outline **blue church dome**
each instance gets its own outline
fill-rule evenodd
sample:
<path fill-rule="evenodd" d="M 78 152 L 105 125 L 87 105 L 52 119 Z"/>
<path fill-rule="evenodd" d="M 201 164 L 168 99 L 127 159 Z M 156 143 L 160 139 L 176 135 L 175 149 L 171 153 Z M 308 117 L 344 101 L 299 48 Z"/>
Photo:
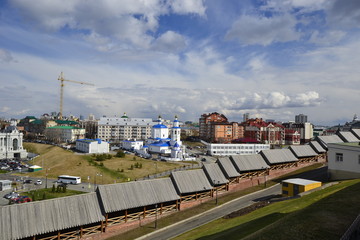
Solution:
<path fill-rule="evenodd" d="M 162 124 L 157 124 L 152 127 L 154 128 L 166 128 L 168 127 Z"/>

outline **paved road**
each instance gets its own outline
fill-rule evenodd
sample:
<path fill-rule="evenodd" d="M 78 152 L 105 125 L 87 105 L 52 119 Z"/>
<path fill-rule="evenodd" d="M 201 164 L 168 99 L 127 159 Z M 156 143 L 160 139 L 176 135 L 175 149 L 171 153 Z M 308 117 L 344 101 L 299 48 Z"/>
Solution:
<path fill-rule="evenodd" d="M 217 219 L 222 217 L 233 212 L 248 206 L 254 203 L 254 200 L 268 196 L 272 195 L 281 194 L 281 188 L 280 183 L 276 185 L 271 187 L 239 198 L 224 204 L 220 206 L 203 213 L 182 221 L 147 235 L 138 238 L 138 240 L 146 239 L 147 240 L 161 240 L 170 239 L 200 226 Z"/>

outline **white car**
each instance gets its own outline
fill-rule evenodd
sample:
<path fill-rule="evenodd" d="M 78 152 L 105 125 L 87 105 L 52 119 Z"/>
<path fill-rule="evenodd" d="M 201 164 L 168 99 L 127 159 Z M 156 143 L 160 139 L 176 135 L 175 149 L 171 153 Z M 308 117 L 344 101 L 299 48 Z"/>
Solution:
<path fill-rule="evenodd" d="M 41 185 L 42 183 L 42 181 L 40 180 L 38 180 L 33 184 L 37 185 Z"/>

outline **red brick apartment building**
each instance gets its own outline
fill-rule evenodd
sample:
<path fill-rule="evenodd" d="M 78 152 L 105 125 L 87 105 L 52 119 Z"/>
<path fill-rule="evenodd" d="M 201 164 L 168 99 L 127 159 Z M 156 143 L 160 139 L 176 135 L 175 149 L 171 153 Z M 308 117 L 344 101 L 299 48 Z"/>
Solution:
<path fill-rule="evenodd" d="M 250 119 L 243 123 L 244 129 L 244 135 L 247 139 L 248 138 L 256 139 L 258 142 L 267 144 L 280 145 L 285 144 L 285 127 L 280 124 L 273 122 L 266 122 L 261 119 L 257 118 L 255 119 Z"/>
<path fill-rule="evenodd" d="M 226 143 L 230 143 L 234 139 L 242 138 L 244 136 L 243 131 L 243 127 L 236 122 L 228 122 L 228 119 L 222 114 L 215 112 L 212 113 L 206 114 L 201 115 L 199 122 L 199 133 L 200 139 L 204 140 L 208 142 Z"/>

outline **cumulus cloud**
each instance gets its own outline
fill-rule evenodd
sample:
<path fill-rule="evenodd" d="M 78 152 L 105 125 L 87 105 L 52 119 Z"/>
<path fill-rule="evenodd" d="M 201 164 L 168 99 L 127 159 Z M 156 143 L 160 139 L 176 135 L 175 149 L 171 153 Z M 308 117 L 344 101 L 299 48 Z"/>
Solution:
<path fill-rule="evenodd" d="M 272 17 L 268 17 L 248 15 L 244 15 L 240 17 L 237 21 L 235 21 L 230 30 L 226 33 L 225 38 L 227 40 L 237 40 L 244 45 L 252 45 L 257 44 L 265 46 L 269 45 L 275 42 L 282 42 L 295 41 L 300 38 L 301 34 L 296 31 L 295 27 L 297 22 L 293 15 L 285 14 L 283 15 L 276 15 Z"/>
<path fill-rule="evenodd" d="M 158 38 L 157 38 L 155 42 L 154 41 L 153 49 L 165 52 L 177 52 L 183 50 L 186 46 L 186 42 L 185 38 L 181 35 L 175 32 L 171 31 L 167 31 Z"/>
<path fill-rule="evenodd" d="M 204 0 L 170 0 L 169 3 L 174 13 L 182 14 L 186 14 L 190 13 L 197 14 L 201 16 L 203 16 L 205 15 L 205 11 L 206 9 L 204 5 Z"/>
<path fill-rule="evenodd" d="M 223 106 L 227 109 L 234 110 L 261 109 L 275 109 L 297 107 L 303 107 L 316 106 L 320 104 L 322 100 L 317 92 L 310 91 L 310 92 L 301 93 L 293 95 L 288 95 L 284 93 L 280 92 L 256 93 L 248 94 L 237 99 L 234 103 Z"/>
<path fill-rule="evenodd" d="M 159 25 L 159 17 L 173 12 L 179 14 L 196 14 L 202 16 L 205 14 L 205 8 L 202 0 L 195 1 L 191 0 L 184 1 L 180 0 L 173 0 L 169 1 L 155 0 L 143 1 L 137 0 L 105 1 L 100 5 L 97 0 L 78 0 L 68 1 L 54 0 L 50 1 L 44 0 L 39 0 L 36 5 L 24 0 L 15 0 L 10 3 L 21 15 L 27 22 L 39 29 L 47 31 L 74 30 L 77 34 L 80 32 L 86 36 L 90 35 L 89 39 L 93 44 L 100 38 L 106 36 L 121 42 L 122 47 L 149 48 L 151 43 L 154 39 L 152 35 L 157 29 Z M 100 50 L 105 50 L 110 46 L 101 44 Z M 94 42 L 94 37 L 98 38 Z"/>

